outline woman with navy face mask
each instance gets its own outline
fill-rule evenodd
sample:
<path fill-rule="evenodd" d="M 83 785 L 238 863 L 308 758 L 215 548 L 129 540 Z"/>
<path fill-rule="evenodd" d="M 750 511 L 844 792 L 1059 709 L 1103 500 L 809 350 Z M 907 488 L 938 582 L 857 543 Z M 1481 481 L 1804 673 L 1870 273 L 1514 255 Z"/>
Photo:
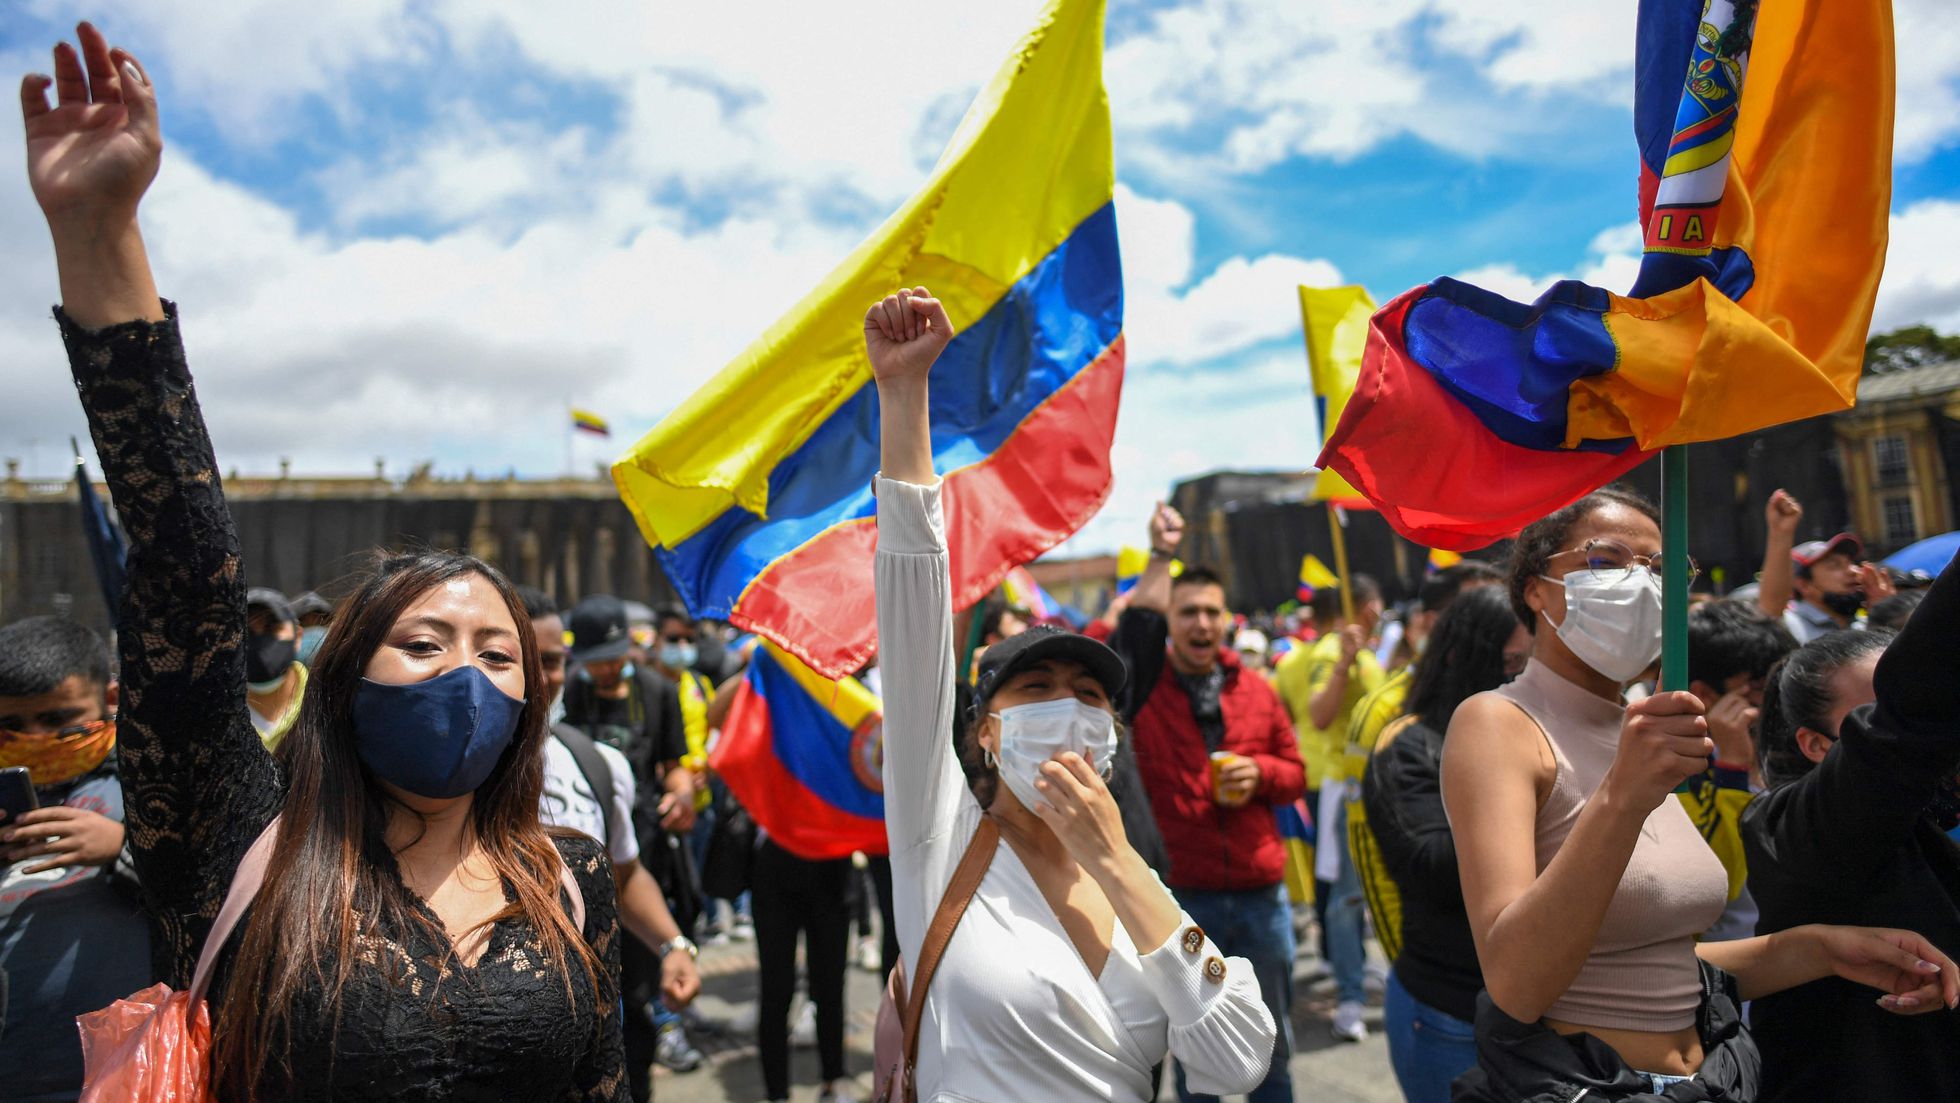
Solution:
<path fill-rule="evenodd" d="M 919 1023 L 915 1092 L 922 1103 L 938 1099 L 1139 1100 L 1156 1098 L 1152 1068 L 1174 1055 L 1196 1091 L 1240 1094 L 1263 1082 L 1276 1030 L 1248 961 L 1224 958 L 1131 847 L 1104 777 L 1120 738 L 1112 705 L 1126 678 L 1116 653 L 1083 635 L 1039 627 L 992 646 L 983 655 L 970 709 L 957 716 L 948 550 L 930 438 L 926 375 L 953 336 L 944 307 L 923 289 L 910 289 L 874 304 L 865 319 L 866 342 L 880 398 L 882 475 L 878 480 L 877 596 L 884 711 L 884 788 L 899 942 L 910 983 L 937 911 L 971 852 L 983 871 L 928 986 Z M 961 759 L 973 766 L 971 789 Z"/>
<path fill-rule="evenodd" d="M 118 617 L 122 678 L 119 734 L 129 842 L 154 928 L 159 978 L 183 990 L 240 869 L 264 869 L 243 921 L 216 949 L 211 987 L 214 1085 L 222 1099 L 624 1099 L 611 864 L 592 839 L 548 834 L 538 821 L 547 702 L 534 636 L 517 595 L 497 571 L 467 556 L 432 551 L 383 559 L 346 603 L 317 653 L 300 716 L 275 762 L 247 715 L 247 620 L 237 538 L 179 340 L 174 307 L 158 298 L 136 224 L 136 208 L 160 161 L 155 93 L 135 59 L 84 23 L 79 46 L 56 46 L 53 79 L 30 75 L 22 85 L 30 181 L 54 236 L 63 304 L 56 312 L 84 409 L 130 544 L 127 590 Z"/>

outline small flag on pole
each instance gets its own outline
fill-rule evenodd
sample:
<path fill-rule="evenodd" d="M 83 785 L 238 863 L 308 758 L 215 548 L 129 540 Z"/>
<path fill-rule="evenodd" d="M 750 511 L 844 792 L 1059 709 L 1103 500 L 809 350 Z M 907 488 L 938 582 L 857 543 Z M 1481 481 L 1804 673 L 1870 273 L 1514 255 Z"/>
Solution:
<path fill-rule="evenodd" d="M 572 426 L 575 430 L 601 437 L 610 437 L 610 427 L 606 420 L 595 413 L 574 407 L 571 411 Z"/>
<path fill-rule="evenodd" d="M 1322 588 L 1337 585 L 1339 580 L 1337 575 L 1313 554 L 1309 553 L 1303 559 L 1299 574 L 1298 599 L 1303 603 L 1311 601 L 1315 592 Z"/>

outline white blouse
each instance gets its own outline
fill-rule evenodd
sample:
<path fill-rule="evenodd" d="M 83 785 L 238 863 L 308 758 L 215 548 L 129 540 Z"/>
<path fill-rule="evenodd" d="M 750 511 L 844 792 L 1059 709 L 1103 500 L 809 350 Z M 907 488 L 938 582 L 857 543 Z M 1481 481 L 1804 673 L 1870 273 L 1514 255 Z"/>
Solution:
<path fill-rule="evenodd" d="M 1134 945 L 1120 920 L 1114 923 L 1111 951 L 1100 977 L 1092 974 L 1015 851 L 1003 839 L 931 982 L 922 1024 L 917 1072 L 918 1098 L 929 1103 L 1021 1103 L 1025 1101 L 1144 1100 L 1152 1097 L 1151 1069 L 1172 1054 L 1185 1070 L 1190 1090 L 1207 1094 L 1245 1093 L 1265 1079 L 1276 1031 L 1249 961 L 1224 957 L 1186 916 L 1167 943 L 1144 952 Z M 954 659 L 948 556 L 939 489 L 879 478 L 876 580 L 884 711 L 884 793 L 899 940 L 906 962 L 916 962 L 933 914 L 983 814 L 967 785 L 954 749 Z"/>

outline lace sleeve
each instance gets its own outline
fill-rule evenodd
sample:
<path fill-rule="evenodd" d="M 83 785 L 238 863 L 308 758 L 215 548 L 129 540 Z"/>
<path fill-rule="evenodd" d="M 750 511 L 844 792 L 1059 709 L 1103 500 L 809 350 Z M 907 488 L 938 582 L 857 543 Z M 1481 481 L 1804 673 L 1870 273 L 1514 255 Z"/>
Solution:
<path fill-rule="evenodd" d="M 577 1067 L 572 1091 L 567 1096 L 568 1103 L 625 1103 L 629 1096 L 622 1031 L 622 1017 L 618 979 L 620 975 L 620 930 L 612 863 L 598 843 L 583 836 L 553 838 L 583 895 L 586 912 L 584 935 L 602 963 L 602 975 L 592 1038 Z"/>
<path fill-rule="evenodd" d="M 165 303 L 165 322 L 132 322 L 88 332 L 56 308 L 74 379 L 112 497 L 129 539 L 125 590 L 117 616 L 120 675 L 118 750 L 129 843 L 154 925 L 153 958 L 160 978 L 183 987 L 241 855 L 283 803 L 284 778 L 258 739 L 246 713 L 243 643 L 245 628 L 238 535 L 225 502 L 212 449 L 184 357 L 174 304 Z"/>

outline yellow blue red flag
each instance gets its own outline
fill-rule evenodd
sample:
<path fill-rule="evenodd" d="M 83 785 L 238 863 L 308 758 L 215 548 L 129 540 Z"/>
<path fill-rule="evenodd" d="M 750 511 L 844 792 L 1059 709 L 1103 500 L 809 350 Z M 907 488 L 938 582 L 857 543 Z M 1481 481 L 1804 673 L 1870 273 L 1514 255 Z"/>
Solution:
<path fill-rule="evenodd" d="M 1852 406 L 1887 241 L 1895 64 L 1889 3 L 1834 0 L 1702 0 L 1642 0 L 1639 11 L 1634 121 L 1640 159 L 1639 207 L 1645 242 L 1639 277 L 1626 295 L 1564 280 L 1528 306 L 1449 278 L 1401 294 L 1373 316 L 1357 389 L 1320 459 L 1373 502 L 1400 533 L 1431 547 L 1464 551 L 1493 542 L 1628 471 L 1664 446 L 1717 439 Z"/>
<path fill-rule="evenodd" d="M 1055 0 L 971 108 L 925 186 L 802 301 L 614 465 L 614 480 L 669 577 L 695 615 L 717 616 L 764 635 L 828 676 L 856 670 L 876 647 L 870 563 L 875 540 L 872 480 L 878 465 L 878 408 L 861 328 L 866 306 L 899 286 L 925 285 L 942 300 L 959 333 L 934 368 L 931 419 L 935 467 L 943 479 L 955 605 L 968 606 L 993 589 L 1012 566 L 1030 561 L 1077 530 L 1101 507 L 1110 486 L 1109 454 L 1123 375 L 1122 292 L 1114 214 L 1111 130 L 1102 79 L 1102 0 Z"/>
<path fill-rule="evenodd" d="M 1310 370 L 1319 428 L 1324 442 L 1338 422 L 1353 393 L 1362 367 L 1369 325 L 1377 304 L 1363 286 L 1318 288 L 1300 286 L 1299 291 Z M 1335 471 L 1323 469 L 1317 473 L 1313 493 L 1314 500 L 1361 504 L 1364 498 Z"/>
<path fill-rule="evenodd" d="M 753 651 L 748 672 L 736 694 L 709 763 L 742 804 L 779 845 L 810 861 L 847 857 L 856 851 L 882 855 L 887 849 L 882 790 L 882 711 L 879 699 L 854 678 L 826 679 L 765 641 Z"/>

